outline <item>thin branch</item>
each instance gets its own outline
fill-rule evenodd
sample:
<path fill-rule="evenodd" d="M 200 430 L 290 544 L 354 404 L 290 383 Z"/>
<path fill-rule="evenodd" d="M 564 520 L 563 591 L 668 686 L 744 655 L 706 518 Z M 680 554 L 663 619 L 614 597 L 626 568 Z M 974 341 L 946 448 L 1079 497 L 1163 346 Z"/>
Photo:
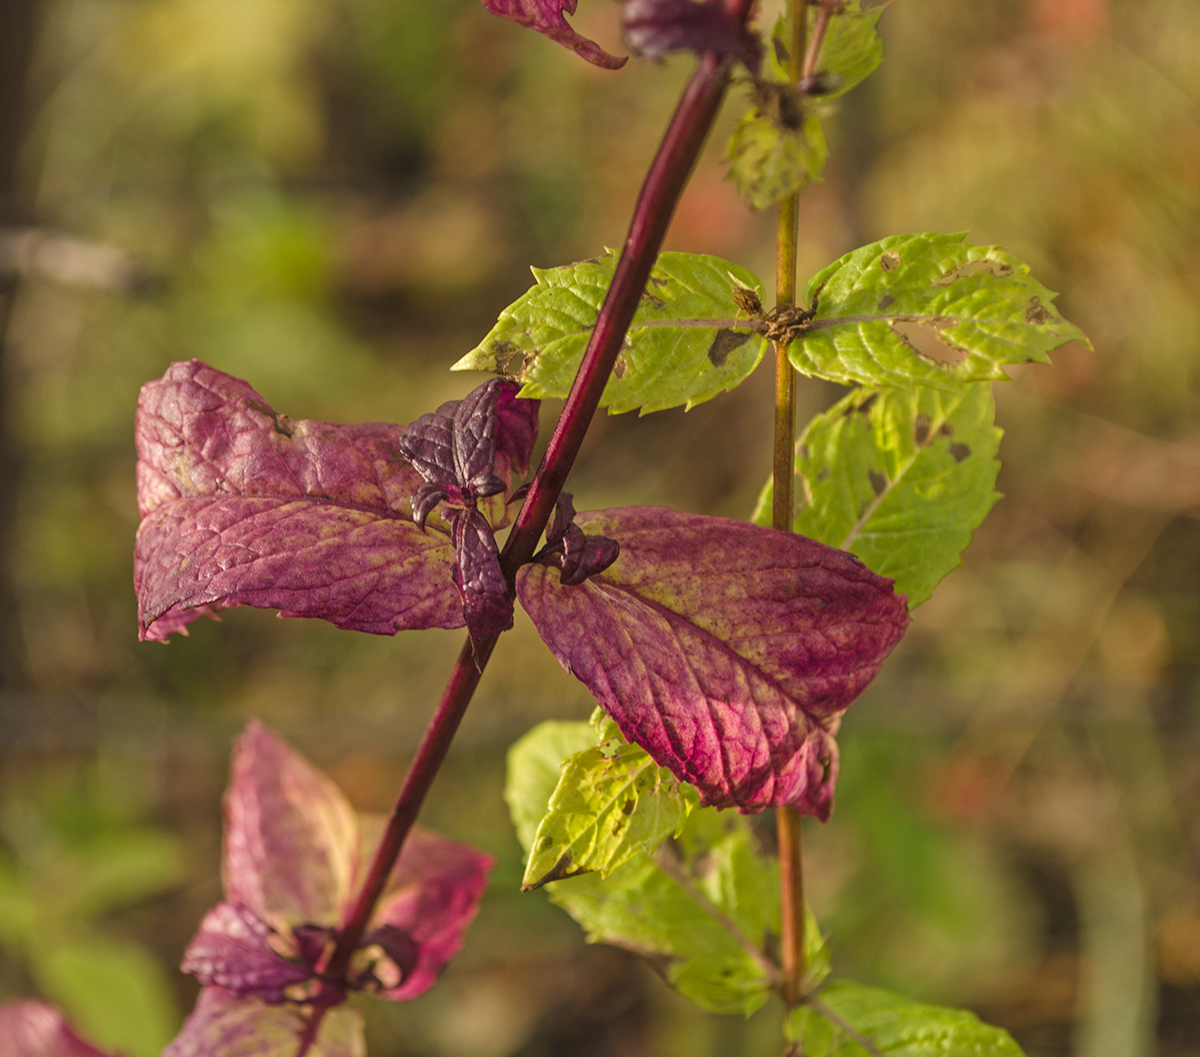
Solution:
<path fill-rule="evenodd" d="M 684 91 L 639 195 L 622 254 L 577 375 L 546 452 L 501 555 L 501 565 L 511 588 L 519 568 L 531 559 L 607 383 L 679 199 L 724 96 L 731 60 L 704 54 Z M 442 763 L 497 640 L 495 634 L 477 645 L 465 644 L 403 784 L 364 883 L 355 900 L 322 973 L 332 989 L 342 981 L 419 810 Z M 730 9 L 744 23 L 753 0 L 731 0 Z M 302 1057 L 310 1042 L 297 1055 Z"/>
<path fill-rule="evenodd" d="M 665 842 L 657 848 L 652 857 L 655 863 L 684 889 L 688 896 L 734 939 L 765 970 L 772 986 L 777 986 L 781 979 L 781 969 L 764 951 L 747 936 L 733 920 L 718 907 L 700 890 L 671 849 L 669 843 Z"/>

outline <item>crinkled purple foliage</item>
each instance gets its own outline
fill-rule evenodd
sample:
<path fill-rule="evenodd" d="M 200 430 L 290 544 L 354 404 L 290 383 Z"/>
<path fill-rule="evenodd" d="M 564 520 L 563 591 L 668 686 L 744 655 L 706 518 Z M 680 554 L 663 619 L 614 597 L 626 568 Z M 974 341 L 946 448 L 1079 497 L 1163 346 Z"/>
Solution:
<path fill-rule="evenodd" d="M 628 61 L 625 57 L 616 57 L 606 52 L 593 41 L 579 34 L 566 23 L 564 15 L 574 15 L 578 0 L 483 0 L 485 6 L 490 12 L 532 29 L 563 45 L 593 64 L 607 69 L 618 69 Z"/>
<path fill-rule="evenodd" d="M 0 1057 L 111 1057 L 84 1042 L 71 1029 L 60 1011 L 47 1003 L 31 999 L 0 1004 Z"/>
<path fill-rule="evenodd" d="M 235 746 L 230 788 L 226 798 L 226 827 L 222 870 L 226 900 L 207 914 L 184 955 L 183 968 L 220 995 L 271 1005 L 317 1001 L 335 1005 L 345 997 L 345 988 L 370 990 L 395 1000 L 413 999 L 433 985 L 440 971 L 461 946 L 463 933 L 476 911 L 492 861 L 489 856 L 414 827 L 351 963 L 351 978 L 341 982 L 321 979 L 321 971 L 382 832 L 378 820 L 357 817 L 338 789 L 325 776 L 262 725 L 252 721 Z M 176 1046 L 188 1045 L 188 1031 L 209 1031 L 211 1018 L 197 1009 Z"/>
<path fill-rule="evenodd" d="M 866 686 L 908 625 L 907 607 L 888 579 L 873 574 L 854 556 L 805 538 L 727 519 L 689 515 L 651 506 L 583 513 L 580 528 L 621 540 L 620 558 L 606 570 L 576 587 L 567 585 L 547 565 L 529 564 L 517 574 L 518 597 L 545 641 L 567 670 L 584 682 L 629 740 L 643 746 L 658 763 L 699 788 L 704 804 L 754 811 L 786 804 L 825 819 L 831 811 L 837 767 L 835 733 L 841 713 Z"/>
<path fill-rule="evenodd" d="M 476 498 L 506 492 L 513 470 L 526 471 L 537 430 L 537 401 L 518 400 L 512 383 L 496 381 L 420 420 L 422 443 L 416 469 L 401 449 L 405 431 L 392 424 L 341 425 L 288 418 L 275 412 L 250 385 L 196 361 L 173 364 L 162 379 L 143 387 L 137 414 L 138 494 L 142 522 L 137 537 L 134 572 L 141 638 L 164 640 L 199 616 L 236 604 L 277 609 L 284 616 L 320 617 L 346 629 L 388 634 L 404 629 L 462 627 L 469 616 L 478 630 L 474 597 L 456 589 L 453 573 L 458 558 L 446 525 L 426 533 L 420 527 L 436 502 L 445 497 L 473 506 Z M 482 620 L 503 623 L 504 606 L 511 620 L 511 600 L 491 597 Z M 464 534 L 478 550 L 495 552 L 495 543 L 478 532 Z M 468 564 L 478 568 L 490 555 L 472 552 Z M 448 474 L 435 484 L 418 470 Z M 438 417 L 450 406 L 448 421 Z"/>
<path fill-rule="evenodd" d="M 753 72 L 757 73 L 761 62 L 762 43 L 758 35 L 745 27 L 722 0 L 625 0 L 622 18 L 623 31 L 626 44 L 633 53 L 646 58 L 659 58 L 672 51 L 687 50 L 733 56 L 741 61 Z"/>

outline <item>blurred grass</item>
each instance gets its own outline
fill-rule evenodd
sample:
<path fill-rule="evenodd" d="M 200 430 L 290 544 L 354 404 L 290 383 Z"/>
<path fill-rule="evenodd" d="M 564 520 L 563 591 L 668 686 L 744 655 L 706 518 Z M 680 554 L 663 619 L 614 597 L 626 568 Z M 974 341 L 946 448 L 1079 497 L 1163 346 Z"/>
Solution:
<path fill-rule="evenodd" d="M 150 960 L 172 993 L 112 999 L 110 1039 L 139 1054 L 195 993 L 172 969 L 201 913 L 218 898 L 219 802 L 230 735 L 257 714 L 330 770 L 361 808 L 386 809 L 458 647 L 458 636 L 431 632 L 378 640 L 256 612 L 231 612 L 167 646 L 136 643 L 129 559 L 134 528 L 132 414 L 138 386 L 189 355 L 246 378 L 288 415 L 406 422 L 476 382 L 445 370 L 529 283 L 528 269 L 583 258 L 621 241 L 634 193 L 689 64 L 683 59 L 605 74 L 464 0 L 48 0 L 42 5 L 22 187 L 30 219 L 40 227 L 121 249 L 144 275 L 132 291 L 84 286 L 42 272 L 21 276 L 6 351 L 20 470 L 15 555 L 21 664 L 0 696 L 4 813 L 1 860 L 41 916 L 58 912 L 36 865 L 117 839 L 133 858 L 181 848 L 182 875 L 159 869 L 157 885 L 77 911 L 73 923 L 0 936 L 0 992 L 54 988 L 33 947 L 65 962 L 80 934 Z M 905 0 L 884 13 L 885 64 L 830 123 L 831 169 L 802 205 L 801 271 L 810 273 L 861 242 L 899 231 L 962 230 L 1027 258 L 1097 349 L 1069 348 L 998 389 L 1005 498 L 842 729 L 842 782 L 834 821 L 807 833 L 809 888 L 842 972 L 928 999 L 966 1003 L 1013 1030 L 1032 1055 L 1200 1055 L 1200 282 L 1200 7 L 1190 0 Z M 539 895 L 519 895 L 520 861 L 500 795 L 507 744 L 544 717 L 584 718 L 591 704 L 522 622 L 492 663 L 423 820 L 499 856 L 495 880 L 464 950 L 438 989 L 411 1005 L 368 1009 L 374 1057 L 774 1054 L 778 1009 L 743 1022 L 694 1013 L 629 954 L 584 946 L 576 926 Z M 642 501 L 745 517 L 769 468 L 771 384 L 765 374 L 693 412 L 599 420 L 571 480 L 578 507 Z M 719 135 L 698 167 L 667 246 L 726 255 L 771 276 L 771 219 L 746 212 L 723 177 Z M 617 51 L 616 6 L 585 0 L 574 24 Z M 836 386 L 802 384 L 802 418 L 834 401 Z M 135 778 L 125 791 L 94 778 L 100 767 Z M 57 803 L 76 803 L 67 838 Z"/>

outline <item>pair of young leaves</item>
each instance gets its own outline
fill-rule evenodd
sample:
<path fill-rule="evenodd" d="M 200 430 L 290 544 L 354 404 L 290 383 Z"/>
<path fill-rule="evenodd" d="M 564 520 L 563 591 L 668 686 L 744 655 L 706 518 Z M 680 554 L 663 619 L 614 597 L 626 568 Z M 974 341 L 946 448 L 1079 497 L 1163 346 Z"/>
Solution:
<path fill-rule="evenodd" d="M 586 684 L 626 735 L 682 779 L 697 785 L 704 803 L 753 810 L 790 803 L 824 817 L 830 808 L 837 765 L 830 730 L 905 630 L 908 612 L 887 581 L 845 552 L 738 521 L 689 515 L 654 507 L 625 507 L 582 515 L 573 534 L 569 518 L 557 518 L 548 548 L 516 574 L 516 595 L 561 663 Z M 427 463 L 429 424 L 421 420 L 415 444 L 395 425 L 342 426 L 280 417 L 246 384 L 195 361 L 173 365 L 161 381 L 144 386 L 137 419 L 141 524 L 134 556 L 142 636 L 161 639 L 214 608 L 242 604 L 278 608 L 284 616 L 319 616 L 344 628 L 390 634 L 402 629 L 468 627 L 476 596 L 465 562 L 449 525 L 428 511 L 429 483 L 403 453 L 419 446 Z M 488 469 L 459 458 L 459 500 L 471 503 L 469 482 L 508 476 L 499 454 L 518 467 L 527 463 L 533 435 L 519 399 L 509 408 L 523 428 L 511 430 L 503 413 L 484 417 L 495 429 L 496 464 Z M 563 575 L 575 541 L 587 574 L 612 556 L 602 539 L 619 541 L 620 558 L 580 584 Z M 500 407 L 513 389 L 492 381 L 484 387 Z M 471 399 L 436 412 L 451 423 Z"/>

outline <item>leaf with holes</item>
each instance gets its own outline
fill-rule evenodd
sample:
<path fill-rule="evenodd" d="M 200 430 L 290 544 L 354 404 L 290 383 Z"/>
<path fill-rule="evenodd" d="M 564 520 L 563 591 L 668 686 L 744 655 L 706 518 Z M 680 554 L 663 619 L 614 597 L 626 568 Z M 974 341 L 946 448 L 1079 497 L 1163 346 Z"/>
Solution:
<path fill-rule="evenodd" d="M 1022 1057 L 1022 1052 L 1007 1031 L 985 1024 L 968 1011 L 919 1003 L 882 990 L 838 980 L 820 992 L 814 1001 L 791 1012 L 784 1027 L 789 1040 L 798 1045 L 806 1057 L 946 1057 L 953 1054 L 974 1057 Z"/>
<path fill-rule="evenodd" d="M 798 371 L 842 383 L 910 387 L 921 384 L 954 391 L 966 383 L 1007 378 L 1002 365 L 1049 361 L 1049 352 L 1073 340 L 1089 344 L 1084 334 L 1060 315 L 1053 304 L 1055 295 L 1030 276 L 1028 266 L 998 247 L 977 247 L 964 244 L 962 235 L 921 234 L 891 237 L 851 252 L 812 278 L 805 293 L 814 314 L 809 322 L 799 324 L 787 352 Z"/>
<path fill-rule="evenodd" d="M 600 743 L 573 754 L 562 761 L 562 773 L 534 837 L 521 889 L 530 890 L 557 879 L 595 871 L 604 877 L 639 852 L 652 853 L 665 838 L 676 835 L 699 800 L 695 788 L 674 778 L 669 771 L 656 765 L 643 748 L 625 742 L 613 722 L 601 713 Z"/>
<path fill-rule="evenodd" d="M 766 1002 L 778 970 L 762 949 L 779 929 L 778 863 L 774 856 L 763 854 L 745 817 L 710 809 L 694 811 L 677 840 L 661 846 L 653 856 L 639 851 L 605 878 L 593 873 L 549 883 L 546 890 L 587 932 L 589 941 L 610 943 L 646 955 L 672 986 L 704 1008 L 713 1012 L 749 1014 Z M 510 749 L 506 796 L 518 834 L 528 854 L 560 778 L 559 764 L 565 753 L 595 746 L 597 734 L 589 724 L 548 722 L 538 726 Z M 827 971 L 828 959 L 818 930 L 810 915 L 806 932 L 811 983 L 815 986 Z"/>
<path fill-rule="evenodd" d="M 872 569 L 895 580 L 897 591 L 906 595 L 910 609 L 924 603 L 940 580 L 958 566 L 975 530 L 1000 496 L 993 488 L 1000 465 L 997 456 L 1001 433 L 994 425 L 995 406 L 989 382 L 951 393 L 923 387 L 914 390 L 857 390 L 809 423 L 796 445 L 796 531 L 857 554 Z M 773 486 L 768 480 L 755 514 L 755 523 L 770 524 Z"/>
<path fill-rule="evenodd" d="M 789 803 L 805 814 L 829 817 L 836 778 L 835 721 L 872 678 L 907 626 L 907 609 L 888 580 L 874 574 L 853 556 L 804 538 L 728 519 L 696 516 L 650 506 L 587 512 L 578 517 L 580 528 L 618 540 L 621 554 L 613 564 L 578 586 L 563 585 L 557 569 L 536 562 L 522 567 L 517 578 L 518 598 L 561 665 L 584 683 L 627 738 L 680 779 L 697 785 L 704 804 L 754 811 Z"/>
<path fill-rule="evenodd" d="M 749 318 L 737 299 L 739 289 L 763 295 L 762 283 L 748 270 L 712 256 L 670 252 L 660 254 L 601 402 L 612 414 L 638 409 L 645 413 L 682 405 L 692 407 L 740 384 L 759 363 L 766 347 L 759 320 Z M 533 269 L 536 285 L 501 313 L 498 322 L 478 346 L 455 364 L 453 370 L 489 370 L 523 383 L 521 397 L 565 397 L 572 383 L 614 273 L 616 256 L 609 254 L 597 259 L 548 270 Z"/>

